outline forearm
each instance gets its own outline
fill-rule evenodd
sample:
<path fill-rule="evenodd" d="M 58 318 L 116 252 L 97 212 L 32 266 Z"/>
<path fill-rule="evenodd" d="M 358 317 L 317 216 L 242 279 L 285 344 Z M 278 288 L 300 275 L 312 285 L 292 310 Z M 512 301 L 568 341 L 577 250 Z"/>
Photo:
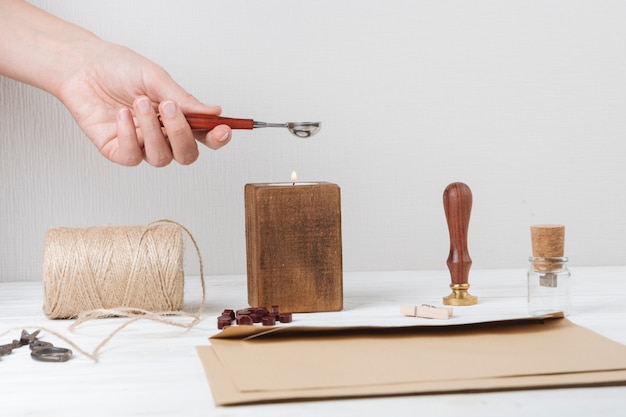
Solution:
<path fill-rule="evenodd" d="M 97 46 L 103 42 L 91 32 L 51 15 L 21 0 L 0 0 L 0 74 L 45 90 L 56 95 L 64 80 L 68 79 L 88 53 L 95 53 Z"/>

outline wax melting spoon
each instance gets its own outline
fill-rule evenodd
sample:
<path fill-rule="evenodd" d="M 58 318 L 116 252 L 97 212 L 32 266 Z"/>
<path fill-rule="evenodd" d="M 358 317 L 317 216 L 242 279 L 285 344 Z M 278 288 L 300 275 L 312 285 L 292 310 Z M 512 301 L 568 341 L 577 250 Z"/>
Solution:
<path fill-rule="evenodd" d="M 287 128 L 291 133 L 300 138 L 308 138 L 316 134 L 321 129 L 321 122 L 298 122 L 276 123 L 269 123 L 257 121 L 249 119 L 232 118 L 201 114 L 186 114 L 185 117 L 193 130 L 204 130 L 209 131 L 219 125 L 227 125 L 234 129 L 249 129 L 269 127 L 274 127 Z"/>

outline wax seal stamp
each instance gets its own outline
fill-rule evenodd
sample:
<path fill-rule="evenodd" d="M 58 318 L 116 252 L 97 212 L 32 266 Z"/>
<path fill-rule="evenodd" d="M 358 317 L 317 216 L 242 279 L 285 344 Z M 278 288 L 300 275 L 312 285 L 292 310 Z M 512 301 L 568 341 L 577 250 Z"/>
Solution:
<path fill-rule="evenodd" d="M 470 188 L 464 183 L 457 182 L 448 185 L 444 191 L 443 198 L 444 208 L 450 236 L 450 249 L 447 264 L 451 277 L 450 287 L 453 293 L 443 298 L 444 305 L 465 306 L 477 304 L 477 297 L 470 295 L 468 291 L 470 286 L 468 282 L 469 272 L 472 262 L 467 245 L 469 222 L 473 200 Z"/>

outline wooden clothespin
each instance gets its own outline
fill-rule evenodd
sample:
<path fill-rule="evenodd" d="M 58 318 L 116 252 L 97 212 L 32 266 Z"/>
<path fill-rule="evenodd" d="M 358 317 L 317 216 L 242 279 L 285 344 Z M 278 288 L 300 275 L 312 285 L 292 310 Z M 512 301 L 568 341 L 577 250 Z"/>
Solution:
<path fill-rule="evenodd" d="M 401 313 L 406 316 L 419 317 L 425 318 L 440 319 L 448 319 L 453 316 L 453 311 L 452 307 L 439 307 L 431 305 L 422 304 L 421 306 L 405 305 L 401 306 Z"/>

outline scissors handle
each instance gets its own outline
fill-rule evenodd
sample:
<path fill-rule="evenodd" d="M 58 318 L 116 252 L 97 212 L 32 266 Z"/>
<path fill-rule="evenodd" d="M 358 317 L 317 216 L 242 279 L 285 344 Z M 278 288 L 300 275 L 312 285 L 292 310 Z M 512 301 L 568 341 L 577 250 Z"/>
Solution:
<path fill-rule="evenodd" d="M 70 359 L 72 355 L 72 351 L 70 349 L 51 346 L 36 348 L 31 351 L 31 357 L 36 360 L 46 362 L 64 362 Z"/>

